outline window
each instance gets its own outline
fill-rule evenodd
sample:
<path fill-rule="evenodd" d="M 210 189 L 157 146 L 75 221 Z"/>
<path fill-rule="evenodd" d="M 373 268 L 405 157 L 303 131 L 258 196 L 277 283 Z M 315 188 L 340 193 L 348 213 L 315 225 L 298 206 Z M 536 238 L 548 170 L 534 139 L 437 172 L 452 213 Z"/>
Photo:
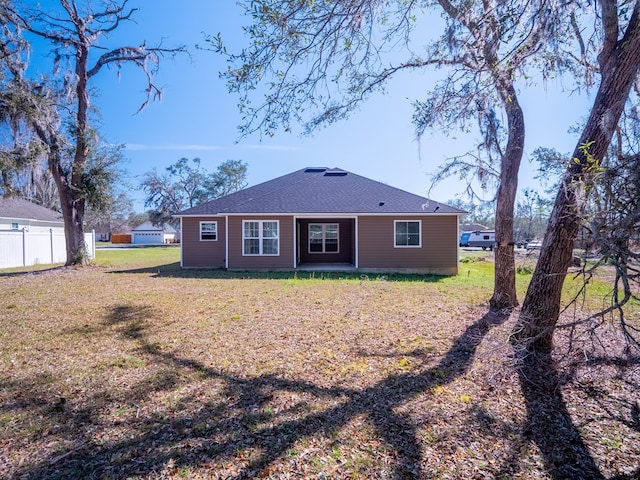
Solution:
<path fill-rule="evenodd" d="M 19 223 L 17 222 L 12 222 L 11 225 L 11 230 L 18 230 L 19 228 Z"/>
<path fill-rule="evenodd" d="M 200 222 L 200 241 L 217 241 L 217 222 Z"/>
<path fill-rule="evenodd" d="M 309 224 L 309 253 L 339 253 L 339 224 Z"/>
<path fill-rule="evenodd" d="M 395 247 L 421 247 L 421 221 L 395 221 Z"/>
<path fill-rule="evenodd" d="M 254 255 L 275 256 L 279 255 L 279 221 L 264 221 L 243 221 L 243 255 L 246 256 Z"/>

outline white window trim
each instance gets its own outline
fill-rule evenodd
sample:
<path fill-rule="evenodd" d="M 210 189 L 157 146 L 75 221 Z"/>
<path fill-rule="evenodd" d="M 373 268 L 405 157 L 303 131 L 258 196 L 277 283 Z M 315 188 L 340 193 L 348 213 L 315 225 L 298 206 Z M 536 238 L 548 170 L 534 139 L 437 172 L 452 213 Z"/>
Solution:
<path fill-rule="evenodd" d="M 19 222 L 11 222 L 11 230 L 19 230 Z"/>
<path fill-rule="evenodd" d="M 205 242 L 219 241 L 218 240 L 219 235 L 218 232 L 218 222 L 216 221 L 200 221 L 199 224 L 199 240 Z M 215 226 L 215 234 L 216 238 L 214 239 L 204 239 L 202 238 L 203 230 L 202 231 L 203 224 L 214 224 Z M 208 232 L 206 233 L 210 233 L 212 232 Z"/>
<path fill-rule="evenodd" d="M 393 239 L 394 248 L 422 248 L 422 220 L 394 220 Z M 419 231 L 418 233 L 419 237 L 419 241 L 418 245 L 397 245 L 396 240 L 397 224 L 401 222 L 404 223 L 413 222 L 417 222 L 419 226 Z"/>
<path fill-rule="evenodd" d="M 308 223 L 308 239 L 307 246 L 309 254 L 336 254 L 340 253 L 340 223 Z M 334 252 L 325 252 L 326 240 L 325 234 L 326 230 L 326 225 L 335 225 L 337 228 L 338 237 L 337 238 L 338 242 L 337 243 L 338 249 Z M 311 226 L 322 226 L 322 240 L 323 238 L 322 246 L 323 250 L 319 252 L 311 252 Z"/>
<path fill-rule="evenodd" d="M 280 255 L 280 231 L 279 220 L 242 220 L 242 256 L 250 256 L 254 257 L 261 256 L 271 256 L 275 257 Z M 270 254 L 266 254 L 262 253 L 263 247 L 263 241 L 266 237 L 263 237 L 263 224 L 264 222 L 276 223 L 277 227 L 277 236 L 272 238 L 274 238 L 277 240 L 277 253 Z M 257 222 L 259 225 L 259 236 L 257 237 L 259 241 L 259 247 L 260 253 L 254 254 L 249 253 L 245 253 L 245 240 L 247 239 L 245 236 L 245 224 L 250 222 L 252 223 Z"/>

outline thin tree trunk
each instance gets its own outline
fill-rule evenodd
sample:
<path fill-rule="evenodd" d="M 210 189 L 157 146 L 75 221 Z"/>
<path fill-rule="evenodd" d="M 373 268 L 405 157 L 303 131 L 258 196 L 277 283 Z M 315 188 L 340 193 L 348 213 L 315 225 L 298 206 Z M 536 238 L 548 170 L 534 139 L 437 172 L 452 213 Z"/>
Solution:
<path fill-rule="evenodd" d="M 516 288 L 514 242 L 514 212 L 518 181 L 518 173 L 524 149 L 525 130 L 524 115 L 517 98 L 517 94 L 512 82 L 505 78 L 509 74 L 506 73 L 495 81 L 507 114 L 508 139 L 506 148 L 501 158 L 500 184 L 497 192 L 496 205 L 496 238 L 494 292 L 490 302 L 490 310 L 495 311 L 513 308 L 518 305 Z"/>
<path fill-rule="evenodd" d="M 583 211 L 583 196 L 587 194 L 583 177 L 604 157 L 640 67 L 640 2 L 637 1 L 624 37 L 608 48 L 605 43 L 600 59 L 602 79 L 589 118 L 574 152 L 572 161 L 566 173 L 556 198 L 544 239 L 539 259 L 531 281 L 517 322 L 514 328 L 512 338 L 513 343 L 531 350 L 547 352 L 553 348 L 553 333 L 559 318 L 562 288 L 572 256 L 574 242 L 577 235 Z M 603 9 L 609 6 L 607 2 L 603 2 Z"/>

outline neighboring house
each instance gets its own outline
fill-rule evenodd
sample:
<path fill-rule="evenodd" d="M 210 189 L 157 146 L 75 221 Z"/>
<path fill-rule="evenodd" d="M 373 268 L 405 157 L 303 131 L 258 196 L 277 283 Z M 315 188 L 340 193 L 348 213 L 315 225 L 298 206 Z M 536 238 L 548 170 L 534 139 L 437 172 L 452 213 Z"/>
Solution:
<path fill-rule="evenodd" d="M 234 270 L 351 269 L 367 272 L 386 272 L 456 274 L 458 269 L 458 223 L 463 211 L 337 168 L 306 168 L 188 209 L 176 215 L 181 221 L 181 266 L 191 268 L 225 268 Z"/>
<path fill-rule="evenodd" d="M 109 224 L 105 223 L 95 224 L 94 228 L 96 241 L 107 242 L 111 241 L 111 228 Z"/>
<path fill-rule="evenodd" d="M 162 244 L 175 243 L 178 238 L 178 232 L 168 224 L 165 224 L 161 226 L 155 226 L 149 221 L 147 221 L 131 230 L 131 244 Z"/>
<path fill-rule="evenodd" d="M 8 198 L 0 197 L 0 230 L 20 230 L 25 229 L 31 232 L 49 232 L 51 228 L 64 234 L 64 223 L 62 218 L 62 214 L 28 201 L 21 198 Z"/>
<path fill-rule="evenodd" d="M 112 241 L 112 235 L 128 234 L 132 231 L 131 225 L 127 222 L 123 222 L 121 223 L 100 223 L 95 225 L 93 229 L 95 232 L 96 241 L 107 242 Z"/>
<path fill-rule="evenodd" d="M 64 223 L 61 214 L 20 198 L 6 198 L 0 197 L 0 268 L 8 268 L 64 262 L 66 258 L 66 243 L 64 231 Z M 93 237 L 92 233 L 85 233 L 85 240 L 87 247 L 88 255 L 93 259 L 95 250 Z"/>

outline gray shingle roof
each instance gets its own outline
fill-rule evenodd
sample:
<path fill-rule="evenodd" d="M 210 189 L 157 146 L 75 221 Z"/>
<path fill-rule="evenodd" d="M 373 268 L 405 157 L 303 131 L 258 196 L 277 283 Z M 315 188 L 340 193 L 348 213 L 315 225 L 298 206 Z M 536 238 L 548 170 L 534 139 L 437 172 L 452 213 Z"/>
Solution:
<path fill-rule="evenodd" d="M 62 214 L 31 202 L 20 198 L 8 198 L 0 197 L 0 217 L 9 218 L 24 219 L 46 221 L 57 221 L 62 222 Z"/>
<path fill-rule="evenodd" d="M 307 214 L 388 214 L 394 213 L 415 214 L 435 213 L 440 214 L 460 214 L 464 211 L 446 205 L 337 168 L 318 167 L 303 169 L 245 189 L 180 212 L 175 216 L 219 215 L 245 213 L 250 214 L 288 214 L 292 213 Z"/>

